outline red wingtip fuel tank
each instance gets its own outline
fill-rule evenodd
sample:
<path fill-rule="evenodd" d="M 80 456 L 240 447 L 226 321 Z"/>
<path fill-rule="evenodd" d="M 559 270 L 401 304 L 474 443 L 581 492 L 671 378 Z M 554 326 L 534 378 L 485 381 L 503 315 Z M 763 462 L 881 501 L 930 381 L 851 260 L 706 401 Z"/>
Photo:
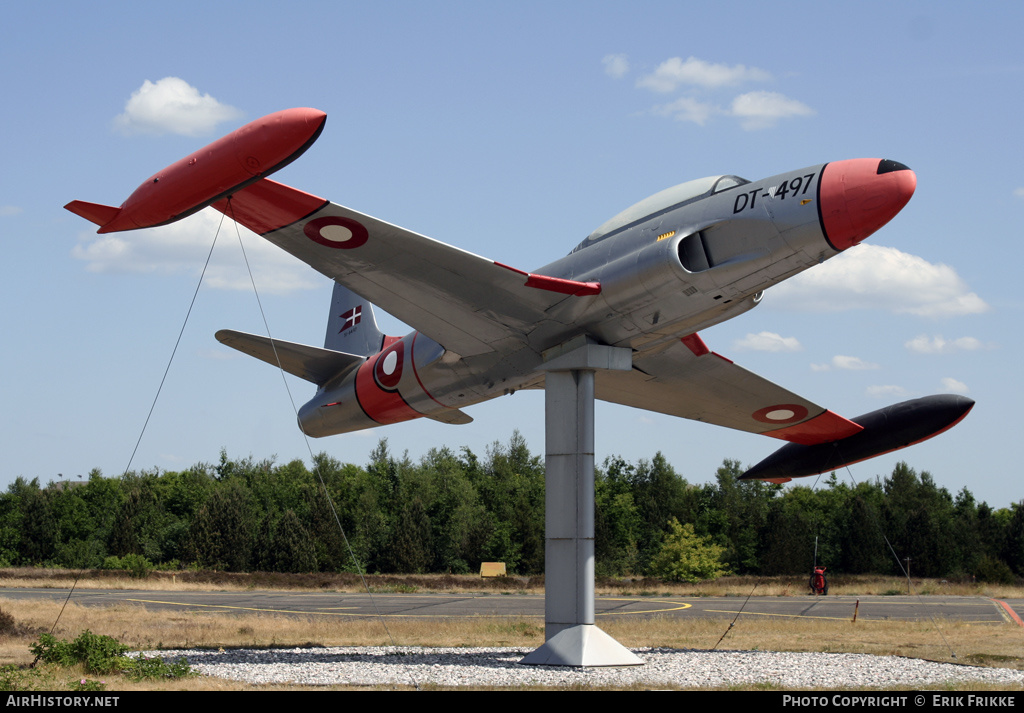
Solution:
<path fill-rule="evenodd" d="M 835 249 L 841 251 L 860 243 L 887 223 L 908 203 L 916 188 L 916 174 L 906 166 L 894 161 L 882 159 L 853 159 L 828 163 L 824 169 L 819 187 L 819 200 L 820 220 L 827 240 Z"/>
<path fill-rule="evenodd" d="M 99 234 L 152 227 L 169 223 L 192 214 L 218 200 L 278 170 L 297 158 L 319 137 L 326 120 L 325 112 L 309 108 L 293 108 L 265 116 L 250 123 L 180 160 L 146 180 L 118 209 L 74 200 L 65 208 L 100 225 Z"/>

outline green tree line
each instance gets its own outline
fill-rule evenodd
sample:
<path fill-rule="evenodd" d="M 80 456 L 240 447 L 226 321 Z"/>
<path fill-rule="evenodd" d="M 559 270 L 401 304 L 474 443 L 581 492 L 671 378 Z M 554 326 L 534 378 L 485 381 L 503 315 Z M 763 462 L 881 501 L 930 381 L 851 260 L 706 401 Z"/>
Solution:
<path fill-rule="evenodd" d="M 343 528 L 358 564 L 364 571 L 385 573 L 472 572 L 484 561 L 502 561 L 512 573 L 542 574 L 544 565 L 544 466 L 517 431 L 506 444 L 493 444 L 482 459 L 465 447 L 457 454 L 446 448 L 433 449 L 417 462 L 393 454 L 382 439 L 365 466 L 345 464 L 321 453 L 311 463 L 228 458 L 223 451 L 217 464 L 200 464 L 179 472 L 132 472 L 111 479 L 94 470 L 86 482 L 46 484 L 19 477 L 0 496 L 0 566 L 120 567 L 126 562 L 230 571 L 350 571 L 356 568 L 337 524 Z M 739 480 L 740 462 L 726 459 L 711 482 L 691 485 L 658 453 L 649 462 L 608 458 L 596 472 L 595 554 L 598 575 L 654 575 L 665 570 L 666 548 L 693 541 L 718 555 L 708 571 L 767 575 L 807 573 L 816 559 L 832 572 L 898 574 L 897 559 L 909 558 L 913 575 L 1005 581 L 1024 576 L 1024 503 L 997 510 L 977 501 L 965 487 L 955 496 L 901 462 L 889 476 L 849 486 L 832 473 L 815 488 Z"/>

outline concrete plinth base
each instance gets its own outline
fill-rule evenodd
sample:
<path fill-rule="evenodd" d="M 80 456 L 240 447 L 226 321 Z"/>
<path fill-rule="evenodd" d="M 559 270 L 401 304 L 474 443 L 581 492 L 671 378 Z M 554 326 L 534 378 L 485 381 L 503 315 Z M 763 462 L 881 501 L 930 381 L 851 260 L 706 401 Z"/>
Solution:
<path fill-rule="evenodd" d="M 520 664 L 584 667 L 596 667 L 641 665 L 645 663 L 638 657 L 596 626 L 581 624 L 563 630 L 547 640 L 545 644 L 522 659 Z"/>
<path fill-rule="evenodd" d="M 545 630 L 546 644 L 521 660 L 521 664 L 577 666 L 611 666 L 642 665 L 643 661 L 595 626 L 594 557 L 594 513 L 595 509 L 594 430 L 595 370 L 631 370 L 632 364 L 631 349 L 598 344 L 588 337 L 581 336 L 546 352 L 542 369 L 545 373 L 546 488 L 545 501 Z"/>

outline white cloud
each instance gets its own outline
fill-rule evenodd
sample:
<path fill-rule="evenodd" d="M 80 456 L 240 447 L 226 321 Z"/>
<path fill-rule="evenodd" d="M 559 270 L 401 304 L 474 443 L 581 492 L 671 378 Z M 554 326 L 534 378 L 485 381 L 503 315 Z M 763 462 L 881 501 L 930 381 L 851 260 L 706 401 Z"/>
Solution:
<path fill-rule="evenodd" d="M 243 357 L 242 353 L 232 349 L 201 349 L 196 351 L 200 357 L 216 361 L 231 361 Z"/>
<path fill-rule="evenodd" d="M 627 74 L 630 68 L 629 62 L 627 56 L 623 54 L 610 54 L 605 56 L 602 60 L 605 69 L 605 73 L 612 78 L 618 79 Z"/>
<path fill-rule="evenodd" d="M 734 342 L 734 348 L 741 350 L 776 352 L 794 352 L 802 350 L 802 346 L 795 337 L 783 337 L 776 333 L 763 331 L 756 334 L 748 333 L 745 337 Z"/>
<path fill-rule="evenodd" d="M 693 85 L 708 88 L 736 85 L 748 81 L 767 81 L 772 79 L 770 73 L 755 67 L 747 67 L 741 64 L 734 65 L 714 64 L 691 56 L 684 61 L 679 57 L 673 57 L 661 63 L 653 73 L 640 78 L 637 82 L 637 86 L 661 93 L 668 93 L 674 91 L 681 85 Z"/>
<path fill-rule="evenodd" d="M 853 370 L 870 370 L 880 368 L 878 364 L 869 362 L 854 356 L 837 355 L 832 358 L 832 364 L 836 369 Z"/>
<path fill-rule="evenodd" d="M 682 97 L 670 103 L 656 106 L 652 110 L 656 115 L 667 116 L 679 121 L 689 121 L 702 126 L 714 115 L 722 113 L 721 109 L 715 105 L 689 97 Z"/>
<path fill-rule="evenodd" d="M 882 309 L 899 314 L 911 314 L 927 317 L 943 317 L 982 313 L 990 307 L 967 286 L 950 266 L 930 263 L 922 258 L 889 247 L 862 244 L 771 289 L 770 304 L 790 309 L 814 311 L 839 311 L 851 309 Z"/>
<path fill-rule="evenodd" d="M 1013 194 L 1015 196 L 1019 198 L 1024 198 L 1024 187 L 1022 187 L 1014 189 Z"/>
<path fill-rule="evenodd" d="M 905 346 L 908 350 L 924 354 L 952 353 L 958 351 L 971 351 L 984 348 L 983 342 L 973 337 L 963 337 L 951 340 L 947 340 L 940 335 L 929 337 L 925 335 L 920 335 L 906 342 Z"/>
<path fill-rule="evenodd" d="M 729 112 L 732 116 L 739 117 L 742 128 L 749 130 L 768 128 L 775 125 L 780 119 L 798 116 L 811 116 L 816 113 L 813 109 L 799 101 L 791 99 L 777 92 L 761 91 L 755 91 L 737 96 L 733 101 Z"/>
<path fill-rule="evenodd" d="M 102 235 L 87 233 L 72 251 L 73 257 L 85 261 L 89 271 L 103 273 L 125 273 L 200 274 L 221 218 L 220 213 L 208 208 L 178 222 L 157 228 Z M 303 263 L 244 228 L 239 227 L 257 287 L 262 292 L 284 294 L 295 290 L 316 287 L 312 271 Z M 225 218 L 204 282 L 211 287 L 230 290 L 252 290 L 252 284 L 238 245 L 234 224 Z"/>
<path fill-rule="evenodd" d="M 134 92 L 126 103 L 124 112 L 115 118 L 115 126 L 122 132 L 128 134 L 142 133 L 159 135 L 169 133 L 191 136 L 199 136 L 211 133 L 219 123 L 239 118 L 243 115 L 238 109 L 221 103 L 208 94 L 201 95 L 197 89 L 178 77 L 166 77 L 154 83 L 146 79 L 140 88 Z"/>
<path fill-rule="evenodd" d="M 5 217 L 17 215 L 22 212 L 22 208 L 16 206 L 8 205 L 0 206 L 0 217 Z"/>
<path fill-rule="evenodd" d="M 727 109 L 710 100 L 693 95 L 750 82 L 765 82 L 773 80 L 772 75 L 765 70 L 740 64 L 732 65 L 711 63 L 692 56 L 684 60 L 679 57 L 669 58 L 656 67 L 655 71 L 637 80 L 635 86 L 666 94 L 687 86 L 691 94 L 653 108 L 654 114 L 704 126 L 714 115 L 729 115 L 738 119 L 742 128 L 748 130 L 767 128 L 786 118 L 815 115 L 815 111 L 807 105 L 777 92 L 765 91 L 754 91 L 735 96 Z M 619 59 L 625 61 L 624 55 L 609 55 L 604 60 L 607 72 L 613 76 L 612 72 Z"/>
<path fill-rule="evenodd" d="M 943 388 L 950 392 L 961 394 L 967 394 L 969 390 L 965 383 L 949 377 L 945 377 L 941 381 Z"/>
<path fill-rule="evenodd" d="M 858 357 L 842 355 L 837 355 L 832 358 L 831 363 L 817 364 L 811 364 L 812 371 L 828 371 L 832 369 L 855 370 L 871 370 L 881 368 L 878 364 L 866 361 Z"/>
<path fill-rule="evenodd" d="M 867 394 L 873 397 L 890 397 L 895 396 L 899 397 L 909 395 L 906 389 L 900 386 L 892 385 L 878 385 L 874 386 L 868 387 Z"/>

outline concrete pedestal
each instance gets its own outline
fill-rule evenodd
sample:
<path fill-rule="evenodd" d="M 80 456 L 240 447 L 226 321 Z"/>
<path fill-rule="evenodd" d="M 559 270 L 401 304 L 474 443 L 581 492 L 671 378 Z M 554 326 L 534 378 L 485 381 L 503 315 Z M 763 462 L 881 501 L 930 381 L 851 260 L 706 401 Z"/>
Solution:
<path fill-rule="evenodd" d="M 548 352 L 542 368 L 545 372 L 546 486 L 545 518 L 546 536 L 545 563 L 545 645 L 522 659 L 523 664 L 582 666 L 617 666 L 643 664 L 640 659 L 594 625 L 594 391 L 595 371 L 599 369 L 629 370 L 633 367 L 630 349 L 600 345 L 581 337 Z"/>

